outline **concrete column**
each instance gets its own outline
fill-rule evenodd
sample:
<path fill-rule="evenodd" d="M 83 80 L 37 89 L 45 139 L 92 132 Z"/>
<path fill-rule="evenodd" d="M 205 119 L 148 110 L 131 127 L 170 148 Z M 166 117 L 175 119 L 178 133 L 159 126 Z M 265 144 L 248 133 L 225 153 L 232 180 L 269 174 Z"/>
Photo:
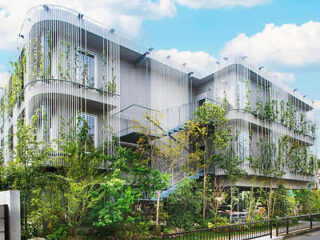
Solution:
<path fill-rule="evenodd" d="M 0 192 L 0 205 L 8 205 L 9 211 L 9 231 L 10 239 L 8 240 L 20 240 L 21 238 L 21 227 L 20 220 L 21 222 L 20 215 L 20 191 L 3 191 L 5 192 Z"/>

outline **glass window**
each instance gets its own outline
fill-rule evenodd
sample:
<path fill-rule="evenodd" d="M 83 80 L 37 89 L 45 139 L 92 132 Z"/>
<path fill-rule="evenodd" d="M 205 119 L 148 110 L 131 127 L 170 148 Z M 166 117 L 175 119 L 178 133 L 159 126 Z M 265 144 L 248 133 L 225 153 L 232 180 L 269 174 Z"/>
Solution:
<path fill-rule="evenodd" d="M 249 157 L 249 133 L 246 131 L 241 131 L 241 129 L 238 133 L 238 150 L 239 158 L 243 160 Z"/>
<path fill-rule="evenodd" d="M 78 62 L 77 75 L 77 79 L 78 83 L 92 87 L 96 86 L 95 85 L 95 76 L 94 78 L 95 72 L 94 59 L 94 55 L 91 54 L 87 52 L 80 50 L 78 52 Z"/>
<path fill-rule="evenodd" d="M 80 116 L 88 123 L 88 134 L 90 137 L 92 141 L 94 146 L 96 146 L 96 121 L 97 117 L 93 115 L 89 114 L 82 113 Z"/>

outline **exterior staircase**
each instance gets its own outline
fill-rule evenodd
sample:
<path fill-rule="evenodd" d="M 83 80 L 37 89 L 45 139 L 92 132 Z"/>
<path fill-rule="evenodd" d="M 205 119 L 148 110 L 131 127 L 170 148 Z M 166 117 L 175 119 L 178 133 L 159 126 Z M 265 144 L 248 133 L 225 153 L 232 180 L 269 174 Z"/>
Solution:
<path fill-rule="evenodd" d="M 182 179 L 181 180 L 177 182 L 171 186 L 167 189 L 162 191 L 160 194 L 160 199 L 166 198 L 169 197 L 170 194 L 175 192 L 178 188 L 179 184 L 180 183 Z M 200 171 L 195 174 L 191 176 L 185 177 L 189 179 L 194 179 L 196 180 L 200 178 L 201 177 L 203 177 L 203 172 L 200 172 Z M 155 201 L 157 200 L 156 197 L 152 198 L 151 200 Z"/>

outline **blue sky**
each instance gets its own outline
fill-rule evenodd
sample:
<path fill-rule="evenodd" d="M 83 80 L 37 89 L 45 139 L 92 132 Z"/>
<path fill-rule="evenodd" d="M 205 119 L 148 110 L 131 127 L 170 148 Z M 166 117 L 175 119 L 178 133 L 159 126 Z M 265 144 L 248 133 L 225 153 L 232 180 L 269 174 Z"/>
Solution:
<path fill-rule="evenodd" d="M 136 0 L 132 1 L 124 0 L 30 0 L 16 1 L 0 0 L 0 86 L 4 85 L 8 77 L 9 61 L 17 58 L 18 52 L 15 46 L 19 30 L 27 10 L 36 4 L 53 3 L 72 8 L 92 17 L 117 30 L 125 33 L 148 47 L 152 45 L 157 53 L 172 55 L 177 62 L 185 62 L 191 67 L 207 73 L 213 71 L 215 62 L 225 56 L 231 57 L 235 56 L 246 55 L 253 64 L 265 66 L 265 71 L 274 72 L 279 80 L 294 88 L 298 88 L 300 93 L 316 101 L 316 106 L 320 110 L 320 97 L 318 93 L 320 86 L 320 0 Z"/>
<path fill-rule="evenodd" d="M 300 25 L 310 21 L 320 22 L 320 0 L 274 0 L 268 3 L 250 8 L 244 7 L 223 8 L 215 9 L 190 9 L 179 5 L 176 16 L 172 18 L 166 18 L 158 21 L 146 20 L 143 25 L 143 36 L 157 49 L 167 49 L 176 48 L 182 51 L 203 51 L 209 53 L 217 58 L 221 57 L 220 52 L 226 42 L 234 38 L 240 33 L 244 33 L 249 36 L 253 35 L 263 30 L 266 24 L 273 23 L 277 26 L 285 24 L 293 24 Z M 293 89 L 297 87 L 303 95 L 307 94 L 311 98 L 315 100 L 319 99 L 320 83 L 320 65 L 316 64 L 312 64 L 304 66 L 289 66 L 280 64 L 272 65 L 272 69 L 267 69 L 267 71 L 276 71 L 291 72 L 295 74 L 295 81 L 288 83 Z"/>

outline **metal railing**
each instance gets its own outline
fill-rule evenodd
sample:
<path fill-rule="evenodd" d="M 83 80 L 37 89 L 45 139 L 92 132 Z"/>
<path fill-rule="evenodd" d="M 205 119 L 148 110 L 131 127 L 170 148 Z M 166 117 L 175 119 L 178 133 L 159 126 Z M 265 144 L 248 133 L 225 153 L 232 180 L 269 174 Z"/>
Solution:
<path fill-rule="evenodd" d="M 227 240 L 231 240 L 235 239 L 240 240 L 251 239 L 268 236 L 272 236 L 272 221 L 268 220 L 263 220 L 265 221 L 252 222 L 222 226 L 191 231 L 178 233 L 166 234 L 162 235 L 162 239 L 178 239 L 176 240 L 184 239 L 197 240 L 208 239 Z"/>
<path fill-rule="evenodd" d="M 320 227 L 320 214 L 307 214 L 309 215 L 304 215 L 288 217 L 284 218 L 278 218 L 274 221 L 276 221 L 276 236 L 283 235 L 287 235 L 293 232 L 296 232 L 304 230 L 311 230 L 314 228 Z"/>
<path fill-rule="evenodd" d="M 269 236 L 271 238 L 275 236 L 288 235 L 294 232 L 304 231 L 308 231 L 316 228 L 320 228 L 320 213 L 312 214 L 296 216 L 281 218 L 272 219 L 254 222 L 248 222 L 244 223 L 221 226 L 190 231 L 181 232 L 168 234 L 163 234 L 160 239 L 174 239 L 178 240 L 182 239 L 199 240 L 205 239 L 222 240 L 245 240 L 252 239 Z"/>

